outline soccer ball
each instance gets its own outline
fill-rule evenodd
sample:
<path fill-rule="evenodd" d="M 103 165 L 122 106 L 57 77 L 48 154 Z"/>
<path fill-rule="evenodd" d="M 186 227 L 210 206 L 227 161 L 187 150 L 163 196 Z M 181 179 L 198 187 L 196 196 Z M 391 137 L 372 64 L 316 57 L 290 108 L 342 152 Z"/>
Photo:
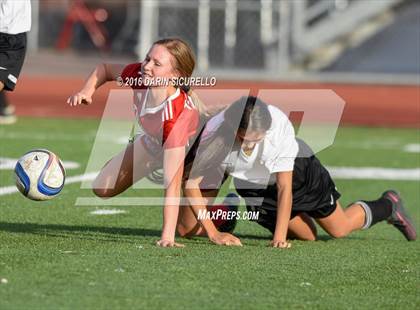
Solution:
<path fill-rule="evenodd" d="M 16 179 L 16 185 L 18 189 L 22 194 L 30 199 L 39 201 L 42 200 L 48 200 L 58 195 L 64 186 L 65 178 L 65 170 L 59 158 L 53 153 L 44 149 L 38 149 L 30 151 L 22 156 L 17 162 L 14 170 Z"/>

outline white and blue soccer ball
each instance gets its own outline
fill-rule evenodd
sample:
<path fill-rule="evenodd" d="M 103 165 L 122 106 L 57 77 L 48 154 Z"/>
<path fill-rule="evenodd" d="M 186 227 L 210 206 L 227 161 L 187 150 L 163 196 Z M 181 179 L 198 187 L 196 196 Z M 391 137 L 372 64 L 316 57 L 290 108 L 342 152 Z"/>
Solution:
<path fill-rule="evenodd" d="M 65 182 L 65 170 L 59 158 L 53 152 L 43 149 L 36 149 L 28 152 L 21 157 L 16 164 L 15 169 L 16 185 L 19 191 L 25 196 L 30 199 L 39 201 L 51 199 L 59 194 L 63 187 Z"/>

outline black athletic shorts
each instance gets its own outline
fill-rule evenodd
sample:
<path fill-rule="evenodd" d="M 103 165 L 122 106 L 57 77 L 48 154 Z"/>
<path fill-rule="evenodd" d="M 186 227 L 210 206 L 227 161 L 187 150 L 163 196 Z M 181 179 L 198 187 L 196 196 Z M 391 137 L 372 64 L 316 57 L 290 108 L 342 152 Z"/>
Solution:
<path fill-rule="evenodd" d="M 17 82 L 24 61 L 26 50 L 26 33 L 22 33 L 13 35 L 13 34 L 0 33 L 0 81 L 5 85 L 4 88 L 6 90 L 13 91 Z"/>
<path fill-rule="evenodd" d="M 299 153 L 294 165 L 292 191 L 293 197 L 291 218 L 300 213 L 305 213 L 314 218 L 323 218 L 329 216 L 336 208 L 336 203 L 341 195 L 337 190 L 335 185 L 330 175 L 326 169 L 314 155 L 306 157 L 299 157 L 304 149 L 306 154 L 309 147 L 302 140 L 297 140 L 299 145 Z M 276 223 L 277 205 L 277 185 L 273 184 L 263 188 L 262 187 L 240 179 L 235 178 L 234 183 L 238 194 L 244 197 L 248 211 L 259 211 L 259 216 L 257 223 L 268 229 L 274 233 Z"/>

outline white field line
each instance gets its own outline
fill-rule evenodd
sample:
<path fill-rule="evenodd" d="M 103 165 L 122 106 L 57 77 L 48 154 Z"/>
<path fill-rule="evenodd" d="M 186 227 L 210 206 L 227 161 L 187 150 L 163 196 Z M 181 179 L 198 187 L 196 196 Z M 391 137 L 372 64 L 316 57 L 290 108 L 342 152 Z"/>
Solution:
<path fill-rule="evenodd" d="M 14 158 L 0 157 L 0 170 L 13 170 L 18 160 Z M 80 164 L 76 162 L 70 161 L 64 161 L 63 164 L 65 169 L 68 170 L 72 169 L 76 169 L 80 167 Z"/>
<path fill-rule="evenodd" d="M 114 209 L 100 209 L 92 211 L 91 210 L 90 214 L 95 215 L 108 215 L 123 214 L 128 212 L 124 210 Z"/>
<path fill-rule="evenodd" d="M 96 172 L 92 172 L 94 173 L 88 173 L 86 174 L 69 177 L 66 178 L 65 185 L 69 184 L 81 182 L 94 180 L 98 173 Z M 16 186 L 9 186 L 5 187 L 0 187 L 0 196 L 16 193 L 18 192 Z"/>
<path fill-rule="evenodd" d="M 334 179 L 357 179 L 380 180 L 390 180 L 413 181 L 420 181 L 420 168 L 410 169 L 379 168 L 375 167 L 326 167 Z M 97 176 L 98 172 L 94 172 L 86 174 L 74 176 L 66 178 L 65 184 L 69 184 L 86 181 L 91 181 Z M 6 187 L 0 187 L 0 196 L 19 192 L 15 186 L 8 186 Z M 158 184 L 156 188 L 162 188 Z M 92 200 L 96 198 L 88 198 Z"/>
<path fill-rule="evenodd" d="M 407 144 L 409 145 L 405 145 L 403 149 L 405 152 L 414 153 L 420 153 L 420 144 Z"/>
<path fill-rule="evenodd" d="M 333 179 L 360 179 L 383 180 L 397 180 L 416 181 L 420 181 L 420 168 L 410 169 L 381 168 L 373 167 L 361 167 L 363 168 L 355 167 L 327 167 Z"/>
<path fill-rule="evenodd" d="M 16 133 L 0 131 L 0 138 L 12 140 L 42 140 L 46 141 L 50 140 L 57 141 L 59 140 L 64 141 L 82 141 L 89 142 L 99 138 L 107 143 L 113 143 L 121 145 L 125 145 L 128 140 L 128 136 L 122 136 L 110 140 L 108 135 L 103 137 L 97 136 L 97 131 L 90 131 L 82 135 L 78 134 L 62 133 L 58 134 L 56 133 L 50 134 L 20 133 Z M 412 153 L 420 153 L 420 144 L 416 143 L 407 144 L 403 144 L 397 139 L 383 141 L 381 140 L 364 140 L 356 142 L 352 142 L 341 140 L 333 142 L 335 147 L 342 148 L 373 149 L 396 150 Z"/>
<path fill-rule="evenodd" d="M 90 131 L 83 134 L 84 135 L 78 134 L 72 134 L 58 133 L 54 132 L 49 134 L 41 133 L 30 133 L 26 132 L 22 133 L 10 132 L 6 132 L 0 131 L 0 138 L 10 140 L 31 140 L 50 141 L 48 140 L 57 141 L 93 141 L 96 136 L 96 131 Z"/>

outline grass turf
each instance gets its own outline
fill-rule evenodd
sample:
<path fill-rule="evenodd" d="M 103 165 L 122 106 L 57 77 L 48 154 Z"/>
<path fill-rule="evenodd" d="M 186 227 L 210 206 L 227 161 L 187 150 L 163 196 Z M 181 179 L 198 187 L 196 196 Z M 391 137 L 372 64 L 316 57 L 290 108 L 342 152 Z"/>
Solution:
<path fill-rule="evenodd" d="M 97 216 L 89 214 L 96 207 L 74 207 L 77 196 L 90 196 L 89 190 L 80 189 L 80 183 L 66 185 L 60 196 L 50 201 L 41 203 L 29 201 L 18 194 L 0 196 L 0 277 L 8 280 L 8 284 L 0 284 L 0 309 L 32 308 L 36 309 L 137 308 L 199 308 L 206 309 L 223 308 L 269 309 L 290 308 L 394 308 L 415 309 L 420 307 L 420 259 L 418 242 L 407 242 L 395 228 L 381 223 L 369 230 L 355 233 L 345 239 L 333 240 L 319 230 L 321 240 L 316 242 L 294 242 L 291 250 L 280 250 L 267 247 L 270 237 L 269 233 L 254 223 L 239 221 L 235 231 L 245 246 L 241 248 L 217 247 L 203 238 L 181 240 L 187 245 L 185 249 L 163 249 L 155 247 L 154 242 L 159 238 L 161 223 L 161 207 L 117 207 L 128 213 L 109 216 Z M 67 171 L 70 176 L 84 173 L 98 125 L 97 121 L 54 120 L 23 118 L 15 125 L 0 127 L 0 157 L 18 157 L 28 150 L 41 147 L 53 150 L 64 159 L 79 162 L 80 168 Z M 325 164 L 333 166 L 375 166 L 399 168 L 420 167 L 419 153 L 407 153 L 402 151 L 404 144 L 419 143 L 419 131 L 404 129 L 341 128 L 333 146 L 318 155 Z M 401 191 L 416 223 L 420 222 L 419 206 L 419 181 L 336 180 L 336 184 L 343 195 L 342 205 L 359 198 L 374 199 L 386 188 L 396 188 Z M 1 169 L 0 186 L 12 186 L 11 171 Z M 137 196 L 136 190 L 129 190 L 124 196 L 133 197 Z"/>

